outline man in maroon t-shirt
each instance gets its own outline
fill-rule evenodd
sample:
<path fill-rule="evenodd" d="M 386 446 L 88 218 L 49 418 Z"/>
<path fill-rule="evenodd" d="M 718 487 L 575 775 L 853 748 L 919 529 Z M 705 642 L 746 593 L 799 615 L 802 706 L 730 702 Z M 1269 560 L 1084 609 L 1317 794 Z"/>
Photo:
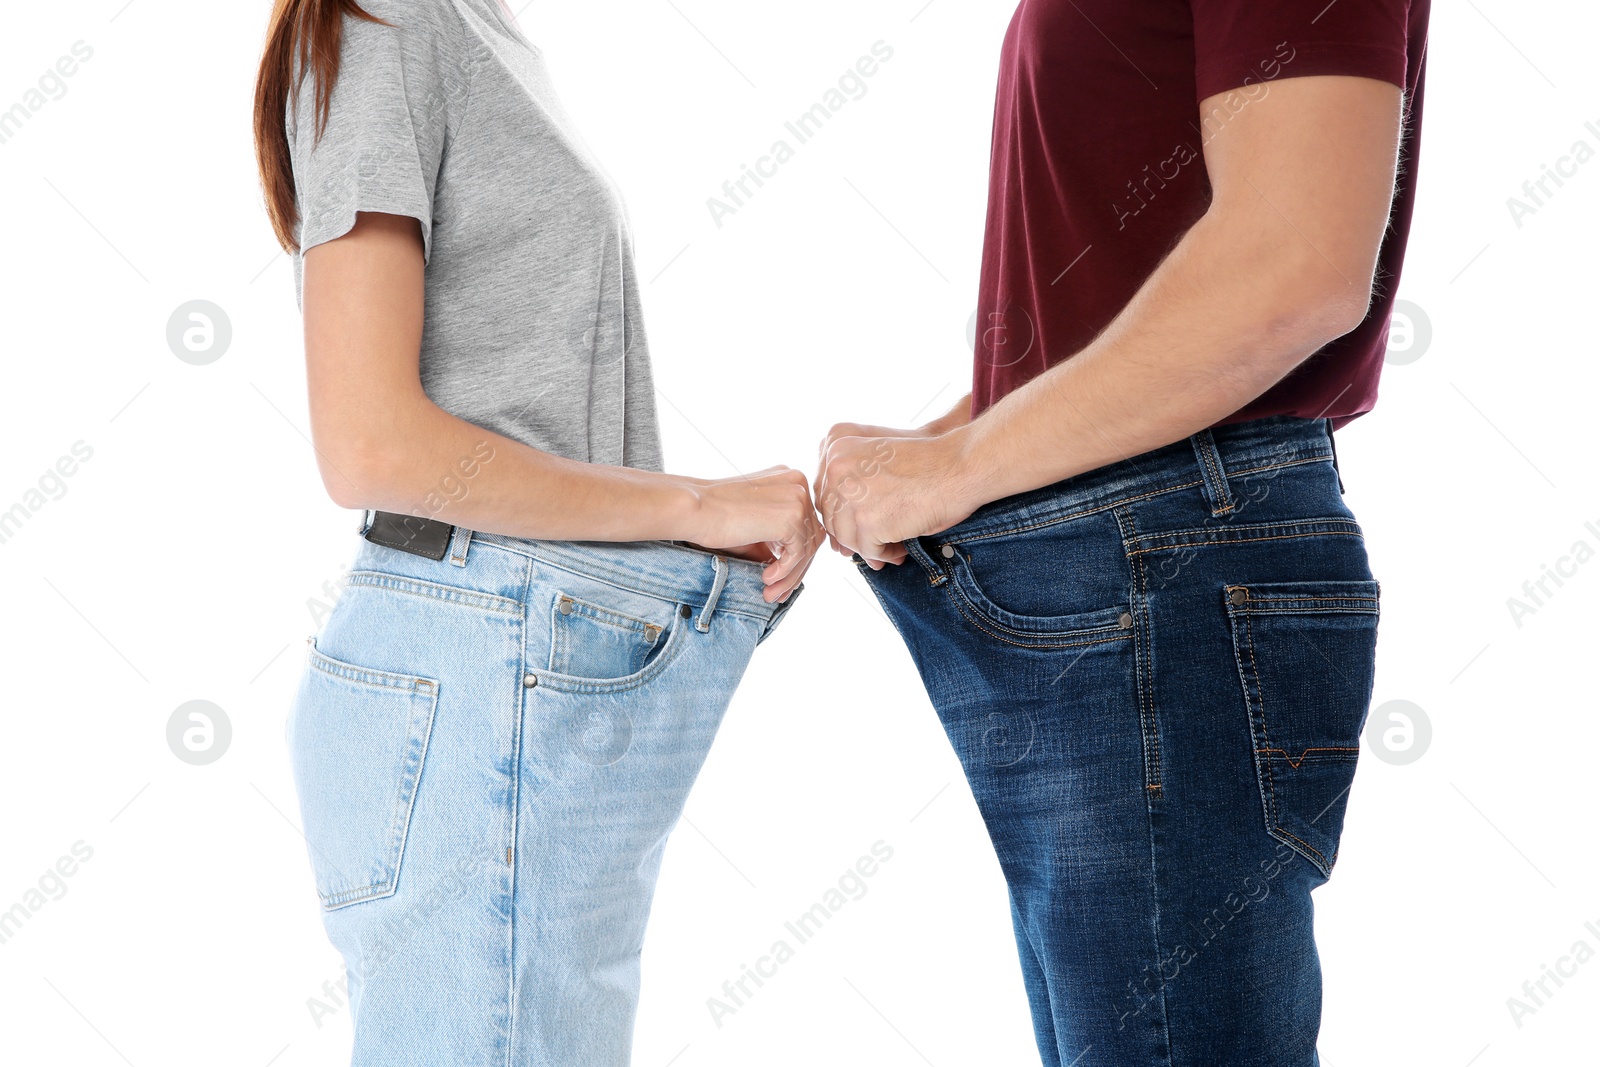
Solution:
<path fill-rule="evenodd" d="M 1003 43 L 971 393 L 946 415 L 915 431 L 840 423 L 825 438 L 816 500 L 835 547 L 855 559 L 903 634 L 966 771 L 1008 880 L 1030 1002 L 1046 1064 L 1314 1065 L 1321 992 L 1307 894 L 1330 874 L 1371 689 L 1378 593 L 1332 457 L 1332 431 L 1373 408 L 1415 194 L 1429 0 L 1022 0 Z"/>

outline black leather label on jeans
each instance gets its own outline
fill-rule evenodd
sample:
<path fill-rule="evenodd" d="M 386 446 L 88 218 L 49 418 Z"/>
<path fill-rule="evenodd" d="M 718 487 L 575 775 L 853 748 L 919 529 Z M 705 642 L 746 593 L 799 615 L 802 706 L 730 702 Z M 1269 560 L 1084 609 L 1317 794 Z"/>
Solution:
<path fill-rule="evenodd" d="M 364 536 L 368 540 L 377 544 L 436 560 L 444 559 L 455 528 L 450 524 L 417 516 L 410 516 L 378 511 Z"/>

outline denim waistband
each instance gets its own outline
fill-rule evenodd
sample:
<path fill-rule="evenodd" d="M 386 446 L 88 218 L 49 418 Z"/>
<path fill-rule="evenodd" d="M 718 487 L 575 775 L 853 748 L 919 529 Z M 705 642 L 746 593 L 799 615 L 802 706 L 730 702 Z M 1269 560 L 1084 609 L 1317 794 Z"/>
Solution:
<path fill-rule="evenodd" d="M 1331 420 L 1289 416 L 1272 416 L 1213 427 L 1171 444 L 1046 486 L 987 504 L 957 526 L 938 535 L 939 540 L 967 540 L 1109 508 L 1114 505 L 1177 490 L 1201 487 L 1217 516 L 1229 514 L 1240 495 L 1237 479 L 1293 465 L 1333 460 Z"/>
<path fill-rule="evenodd" d="M 799 590 L 784 604 L 768 603 L 763 597 L 762 564 L 713 553 L 672 541 L 614 542 L 543 541 L 490 533 L 471 533 L 474 543 L 516 552 L 553 566 L 672 600 L 694 604 L 712 604 L 719 610 L 733 611 L 767 620 L 793 603 Z"/>
<path fill-rule="evenodd" d="M 473 589 L 500 600 L 519 601 L 524 564 L 511 565 L 511 560 L 524 557 L 544 565 L 700 609 L 696 624 L 704 631 L 714 611 L 730 611 L 770 623 L 769 630 L 796 600 L 803 587 L 797 587 L 782 605 L 764 600 L 763 565 L 670 541 L 610 542 L 536 540 L 457 527 L 442 560 L 436 561 L 363 540 L 357 566 L 409 575 L 444 584 Z M 365 511 L 359 532 L 364 534 L 376 513 Z"/>

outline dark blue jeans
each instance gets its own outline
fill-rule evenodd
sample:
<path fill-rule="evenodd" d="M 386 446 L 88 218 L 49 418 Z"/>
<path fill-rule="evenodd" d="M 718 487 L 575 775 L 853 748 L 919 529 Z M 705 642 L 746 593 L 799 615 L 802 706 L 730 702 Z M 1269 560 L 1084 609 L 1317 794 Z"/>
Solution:
<path fill-rule="evenodd" d="M 1022 969 L 1046 1067 L 1301 1067 L 1315 1066 L 1322 993 L 1310 895 L 1333 868 L 1373 683 L 1379 596 L 1358 524 L 1345 505 L 1327 420 L 1275 417 L 1221 427 L 1036 491 L 994 502 L 950 530 L 908 543 L 909 560 L 876 572 L 858 564 L 908 646 L 981 810 L 1007 883 Z"/>

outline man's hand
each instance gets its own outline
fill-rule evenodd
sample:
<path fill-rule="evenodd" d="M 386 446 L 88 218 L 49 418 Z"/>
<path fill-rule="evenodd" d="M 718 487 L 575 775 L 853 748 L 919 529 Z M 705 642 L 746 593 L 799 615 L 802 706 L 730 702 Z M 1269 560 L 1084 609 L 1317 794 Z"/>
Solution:
<path fill-rule="evenodd" d="M 970 515 L 977 505 L 967 487 L 968 475 L 956 433 L 934 436 L 835 436 L 843 427 L 836 427 L 826 440 L 816 487 L 817 507 L 833 545 L 843 554 L 859 553 L 872 569 L 903 562 L 907 554 L 902 542 L 910 538 L 943 531 Z"/>
<path fill-rule="evenodd" d="M 948 411 L 924 425 L 914 428 L 897 428 L 848 422 L 834 424 L 819 446 L 819 467 L 813 483 L 817 491 L 818 510 L 822 512 L 824 495 L 823 484 L 827 473 L 829 456 L 835 445 L 846 438 L 877 439 L 869 448 L 880 451 L 900 440 L 935 438 L 969 423 L 971 398 L 970 392 L 959 398 Z M 865 492 L 865 485 L 860 465 L 864 462 L 869 469 L 877 470 L 877 465 L 869 455 L 864 458 L 856 455 L 856 446 L 849 447 L 852 458 L 843 462 L 853 462 L 858 466 L 853 474 L 841 468 L 835 477 L 833 495 L 844 501 L 844 491 Z M 855 550 L 846 547 L 829 532 L 828 539 L 835 551 L 849 559 Z M 900 562 L 904 557 L 904 549 L 890 550 L 899 556 L 890 562 Z M 871 561 L 875 569 L 881 567 L 881 561 Z M 932 533 L 936 530 L 927 530 L 919 533 Z"/>

